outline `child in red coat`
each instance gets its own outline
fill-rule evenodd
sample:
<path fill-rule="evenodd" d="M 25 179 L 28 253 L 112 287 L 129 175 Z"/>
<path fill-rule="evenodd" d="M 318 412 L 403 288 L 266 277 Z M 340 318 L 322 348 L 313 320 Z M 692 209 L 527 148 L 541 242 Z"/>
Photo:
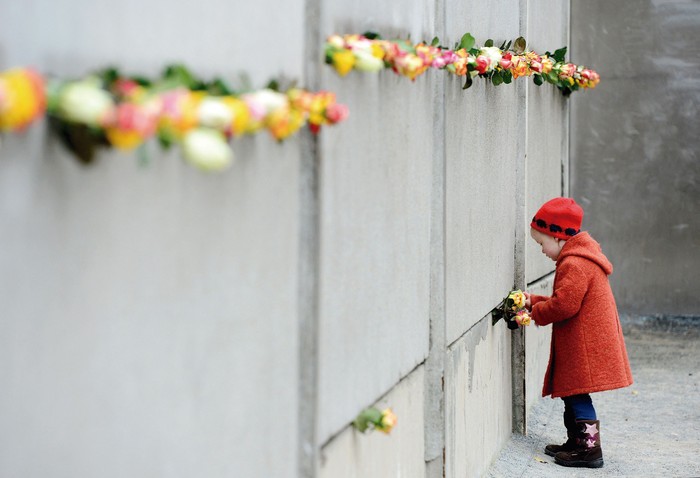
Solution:
<path fill-rule="evenodd" d="M 532 319 L 539 326 L 553 324 L 550 357 L 543 388 L 543 396 L 562 397 L 565 405 L 564 418 L 568 439 L 563 445 L 546 445 L 545 453 L 554 457 L 556 463 L 566 466 L 599 468 L 603 466 L 599 423 L 589 393 L 626 387 L 632 384 L 632 377 L 615 301 L 607 278 L 612 272 L 612 266 L 601 250 L 601 246 L 587 233 L 580 230 L 584 210 L 572 199 L 559 197 L 548 201 L 539 210 L 531 222 L 531 236 L 542 248 L 542 252 L 557 263 L 552 297 L 526 294 L 526 307 L 531 310 Z"/>

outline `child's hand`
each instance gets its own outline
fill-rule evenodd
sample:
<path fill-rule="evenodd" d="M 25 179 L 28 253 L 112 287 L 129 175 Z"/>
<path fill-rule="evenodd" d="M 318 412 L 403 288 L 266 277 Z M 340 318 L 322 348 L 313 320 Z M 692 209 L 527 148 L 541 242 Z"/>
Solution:
<path fill-rule="evenodd" d="M 531 294 L 527 292 L 524 292 L 524 294 L 526 298 L 525 304 L 525 308 L 529 311 L 530 311 L 532 306 L 531 301 Z"/>

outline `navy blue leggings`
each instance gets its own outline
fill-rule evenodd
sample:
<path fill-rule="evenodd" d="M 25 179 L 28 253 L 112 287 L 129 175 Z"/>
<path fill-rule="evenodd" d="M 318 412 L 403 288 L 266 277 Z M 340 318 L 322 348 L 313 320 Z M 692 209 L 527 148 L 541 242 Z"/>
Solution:
<path fill-rule="evenodd" d="M 577 420 L 596 420 L 597 418 L 595 410 L 592 403 L 592 400 L 589 394 L 583 394 L 579 395 L 575 395 L 562 398 L 565 405 L 565 414 L 572 416 Z"/>

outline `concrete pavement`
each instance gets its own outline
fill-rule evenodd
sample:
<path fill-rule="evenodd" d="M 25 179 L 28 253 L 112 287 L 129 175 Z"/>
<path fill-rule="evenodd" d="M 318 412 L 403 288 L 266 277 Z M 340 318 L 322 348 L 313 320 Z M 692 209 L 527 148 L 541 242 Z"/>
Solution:
<path fill-rule="evenodd" d="M 628 388 L 593 394 L 593 399 L 601 425 L 601 435 L 605 464 L 602 469 L 565 468 L 554 463 L 554 459 L 544 454 L 543 448 L 548 443 L 562 443 L 567 435 L 562 422 L 563 402 L 559 399 L 543 398 L 536 403 L 529 418 L 528 436 L 514 435 L 487 473 L 487 477 L 606 477 L 613 476 L 648 477 L 700 477 L 700 318 L 622 317 L 623 327 L 635 383 Z"/>

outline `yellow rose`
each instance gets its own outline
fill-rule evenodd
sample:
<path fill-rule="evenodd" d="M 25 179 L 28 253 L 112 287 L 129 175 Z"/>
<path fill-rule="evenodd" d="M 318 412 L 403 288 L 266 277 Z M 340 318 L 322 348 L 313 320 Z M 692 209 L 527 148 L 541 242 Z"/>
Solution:
<path fill-rule="evenodd" d="M 383 410 L 380 422 L 377 426 L 377 429 L 387 434 L 390 432 L 397 423 L 398 420 L 397 417 L 390 408 L 386 408 L 388 409 Z"/>
<path fill-rule="evenodd" d="M 352 51 L 346 50 L 340 50 L 332 53 L 332 62 L 333 66 L 337 72 L 340 76 L 344 76 L 350 72 L 354 66 L 356 61 L 355 56 Z"/>

